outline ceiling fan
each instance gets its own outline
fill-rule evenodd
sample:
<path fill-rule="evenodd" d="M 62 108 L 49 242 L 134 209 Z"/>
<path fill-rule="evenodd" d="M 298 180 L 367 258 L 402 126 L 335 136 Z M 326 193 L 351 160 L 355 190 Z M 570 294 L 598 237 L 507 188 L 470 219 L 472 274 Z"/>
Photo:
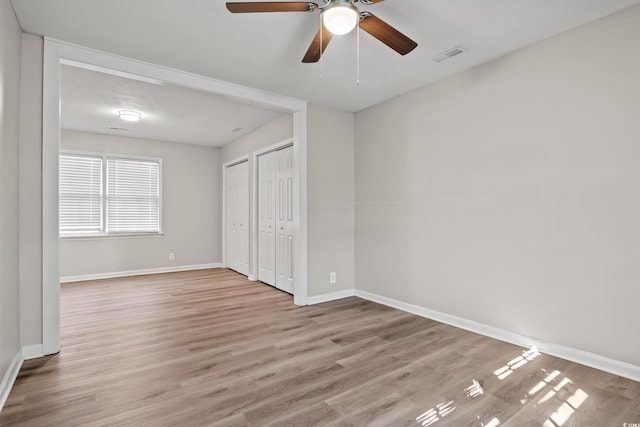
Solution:
<path fill-rule="evenodd" d="M 309 12 L 320 11 L 323 24 L 316 34 L 303 59 L 302 63 L 311 63 L 318 62 L 322 54 L 325 50 L 333 35 L 347 34 L 355 28 L 359 21 L 359 27 L 401 55 L 405 55 L 415 49 L 417 43 L 381 19 L 366 11 L 359 11 L 354 3 L 359 2 L 365 5 L 371 5 L 384 0 L 322 0 L 325 4 L 319 5 L 313 2 L 226 2 L 227 10 L 233 13 L 286 12 Z"/>

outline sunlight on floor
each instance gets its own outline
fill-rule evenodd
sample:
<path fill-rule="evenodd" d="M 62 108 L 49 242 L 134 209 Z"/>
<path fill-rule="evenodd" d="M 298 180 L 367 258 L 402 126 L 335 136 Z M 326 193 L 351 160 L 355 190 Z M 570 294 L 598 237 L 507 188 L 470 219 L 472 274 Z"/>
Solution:
<path fill-rule="evenodd" d="M 484 394 L 484 390 L 480 383 L 477 380 L 473 379 L 473 383 L 469 387 L 465 388 L 465 396 L 469 399 L 480 396 Z"/>
<path fill-rule="evenodd" d="M 588 398 L 588 394 L 581 389 L 576 387 L 571 379 L 562 376 L 561 370 L 554 370 L 550 372 L 545 369 L 539 370 L 546 376 L 532 387 L 528 391 L 520 401 L 521 406 L 530 405 L 531 410 L 536 410 L 539 421 L 546 418 L 543 427 L 562 427 L 584 402 Z M 504 380 L 520 368 L 541 355 L 535 346 L 509 361 L 505 365 L 493 372 L 499 380 Z M 440 404 L 418 416 L 415 420 L 424 427 L 430 426 L 442 420 L 443 425 L 448 423 L 442 419 L 456 409 L 454 399 Z M 472 378 L 472 383 L 464 388 L 464 396 L 468 400 L 482 397 L 486 392 L 482 382 Z M 485 427 L 496 427 L 500 425 L 500 421 L 497 417 L 484 422 L 478 414 L 476 424 Z M 518 381 L 514 376 L 513 381 Z M 491 390 L 487 392 L 491 396 Z"/>
<path fill-rule="evenodd" d="M 555 370 L 541 381 L 535 386 L 531 389 L 529 391 L 527 395 L 532 396 L 536 394 L 546 386 L 550 384 L 560 373 L 559 371 Z"/>
<path fill-rule="evenodd" d="M 508 362 L 502 367 L 494 372 L 494 373 L 501 381 L 510 375 L 516 370 L 535 358 L 540 355 L 536 347 L 532 347 L 531 349 L 523 352 L 523 354 L 515 358 Z"/>
<path fill-rule="evenodd" d="M 482 422 L 480 423 L 481 427 L 495 427 L 499 425 L 500 423 L 500 421 L 496 418 L 494 418 L 491 420 L 486 424 L 482 423 Z"/>
<path fill-rule="evenodd" d="M 544 427 L 555 427 L 562 426 L 577 410 L 587 398 L 588 394 L 581 389 L 577 389 L 572 395 L 563 402 L 560 405 L 543 424 Z"/>
<path fill-rule="evenodd" d="M 444 402 L 418 416 L 416 419 L 423 427 L 429 426 L 446 416 L 455 410 L 454 401 L 450 401 L 448 402 Z"/>

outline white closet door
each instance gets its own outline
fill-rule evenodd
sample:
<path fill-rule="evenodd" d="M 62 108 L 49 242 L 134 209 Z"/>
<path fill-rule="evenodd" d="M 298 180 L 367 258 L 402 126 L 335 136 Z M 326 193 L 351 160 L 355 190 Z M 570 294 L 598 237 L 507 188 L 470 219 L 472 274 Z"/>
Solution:
<path fill-rule="evenodd" d="M 237 257 L 236 253 L 237 239 L 236 233 L 237 229 L 236 214 L 236 204 L 237 198 L 235 181 L 236 171 L 233 166 L 225 169 L 226 177 L 226 245 L 227 267 L 232 269 L 236 269 L 236 263 Z"/>
<path fill-rule="evenodd" d="M 249 180 L 248 173 L 248 162 L 245 162 L 226 168 L 226 221 L 227 225 L 226 234 L 226 244 L 227 266 L 232 269 L 246 275 L 249 273 L 248 263 L 249 255 L 248 211 L 249 201 L 248 184 Z"/>
<path fill-rule="evenodd" d="M 237 174 L 236 178 L 238 199 L 237 206 L 238 209 L 236 217 L 238 221 L 237 234 L 238 241 L 237 244 L 237 271 L 245 275 L 249 275 L 249 184 L 249 170 L 248 161 L 234 166 L 237 170 Z"/>
<path fill-rule="evenodd" d="M 293 146 L 275 152 L 277 157 L 276 184 L 276 269 L 276 286 L 277 288 L 290 293 L 294 292 L 293 262 L 294 252 L 293 199 Z"/>
<path fill-rule="evenodd" d="M 273 286 L 276 286 L 275 269 L 276 265 L 275 238 L 275 176 L 277 161 L 277 152 L 273 152 L 262 155 L 258 157 L 258 173 L 259 177 L 258 202 L 258 216 L 259 220 L 258 229 L 258 238 L 259 242 L 258 255 L 258 280 Z"/>

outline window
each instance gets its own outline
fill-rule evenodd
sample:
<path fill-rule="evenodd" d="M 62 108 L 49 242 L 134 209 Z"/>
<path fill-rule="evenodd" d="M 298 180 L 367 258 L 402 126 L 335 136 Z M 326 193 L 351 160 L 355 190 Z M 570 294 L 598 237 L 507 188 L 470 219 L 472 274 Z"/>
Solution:
<path fill-rule="evenodd" d="M 79 155 L 60 155 L 59 188 L 59 221 L 61 234 L 96 234 L 102 232 L 102 158 Z"/>
<path fill-rule="evenodd" d="M 157 234 L 161 232 L 160 215 L 161 204 L 160 191 L 161 164 L 159 160 L 70 153 L 61 153 L 60 158 L 60 208 L 60 233 L 61 237 L 82 236 L 102 236 L 130 234 Z"/>

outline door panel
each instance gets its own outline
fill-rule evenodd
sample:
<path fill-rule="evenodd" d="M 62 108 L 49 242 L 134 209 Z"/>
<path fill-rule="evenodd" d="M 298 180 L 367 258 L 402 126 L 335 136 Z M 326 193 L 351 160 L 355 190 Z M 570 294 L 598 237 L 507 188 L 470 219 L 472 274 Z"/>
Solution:
<path fill-rule="evenodd" d="M 262 281 L 273 286 L 276 284 L 275 272 L 276 268 L 275 233 L 276 226 L 275 215 L 275 167 L 274 163 L 277 159 L 273 152 L 258 157 L 259 193 L 258 209 L 259 225 L 258 280 Z"/>
<path fill-rule="evenodd" d="M 237 184 L 237 191 L 236 193 L 238 198 L 237 207 L 238 208 L 237 217 L 239 224 L 237 228 L 238 240 L 237 257 L 238 271 L 245 275 L 249 275 L 249 170 L 248 161 L 237 165 L 238 169 Z"/>
<path fill-rule="evenodd" d="M 294 249 L 293 204 L 293 147 L 286 148 L 265 154 L 258 157 L 258 210 L 259 224 L 258 279 L 286 292 L 293 293 L 294 289 L 293 265 Z"/>
<path fill-rule="evenodd" d="M 276 273 L 276 287 L 292 294 L 294 290 L 294 279 L 293 275 L 294 255 L 293 246 L 294 240 L 293 207 L 293 147 L 291 146 L 275 152 L 278 153 L 278 170 L 276 171 L 278 186 L 278 192 L 277 196 L 278 202 L 277 228 L 278 234 L 276 253 L 278 254 L 278 267 Z"/>
<path fill-rule="evenodd" d="M 248 163 L 247 161 L 226 168 L 226 251 L 227 267 L 245 275 L 249 275 L 249 194 L 248 190 L 249 178 L 249 172 Z"/>

